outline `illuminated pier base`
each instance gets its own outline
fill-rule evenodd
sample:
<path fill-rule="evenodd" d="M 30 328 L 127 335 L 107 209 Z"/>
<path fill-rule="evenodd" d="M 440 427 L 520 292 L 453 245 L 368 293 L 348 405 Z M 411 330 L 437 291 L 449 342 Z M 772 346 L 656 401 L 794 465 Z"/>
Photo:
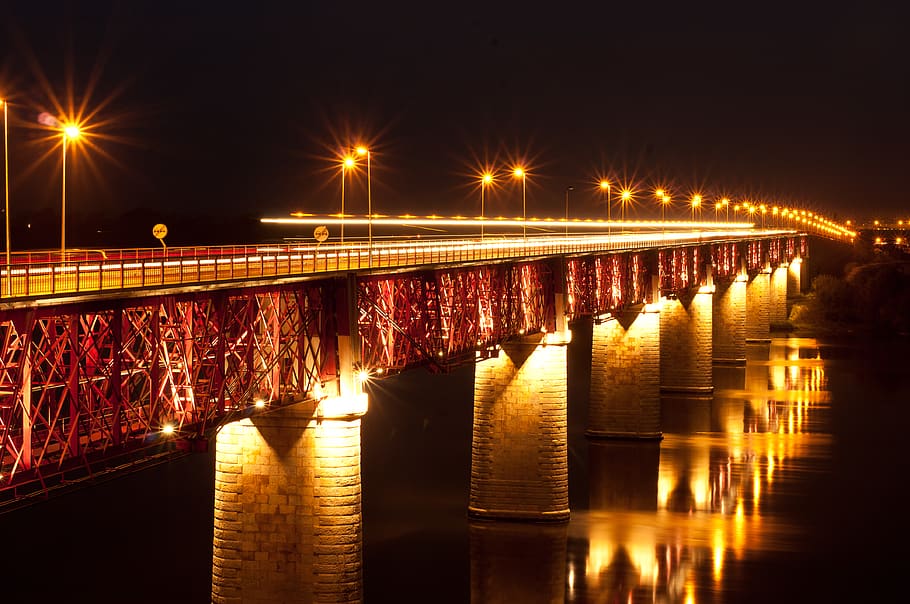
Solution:
<path fill-rule="evenodd" d="M 713 332 L 713 360 L 715 364 L 724 365 L 746 365 L 746 282 L 742 280 L 735 280 L 728 283 L 720 283 L 715 281 L 716 289 L 713 306 L 712 328 Z"/>
<path fill-rule="evenodd" d="M 656 312 L 628 312 L 608 321 L 593 325 L 590 392 L 587 435 L 597 438 L 633 438 L 656 439 L 661 438 L 660 419 L 660 314 Z"/>
<path fill-rule="evenodd" d="M 709 394 L 713 391 L 712 370 L 713 348 L 713 293 L 705 292 L 672 298 L 661 298 L 660 325 L 660 388 L 662 392 L 671 392 L 699 394 Z"/>
<path fill-rule="evenodd" d="M 216 603 L 283 602 L 362 602 L 362 525 L 361 521 L 360 418 L 366 408 L 366 394 L 354 399 L 329 398 L 316 406 L 312 401 L 225 425 L 216 439 L 215 514 L 213 558 L 212 601 Z M 342 407 L 338 403 L 345 400 L 355 401 Z"/>
<path fill-rule="evenodd" d="M 564 602 L 566 586 L 567 524 L 535 525 L 507 523 L 479 522 L 475 521 L 469 524 L 470 554 L 470 601 L 479 604 L 509 604 L 531 602 L 551 603 Z"/>
<path fill-rule="evenodd" d="M 800 295 L 802 292 L 802 277 L 804 266 L 804 261 L 800 258 L 795 258 L 789 265 L 787 275 L 787 297 Z"/>
<path fill-rule="evenodd" d="M 565 342 L 545 344 L 546 340 L 555 341 L 551 333 L 545 339 L 539 336 L 524 342 L 509 343 L 503 346 L 497 357 L 479 362 L 475 365 L 474 416 L 469 514 L 475 518 L 564 521 L 569 518 L 567 440 L 566 347 Z"/>
<path fill-rule="evenodd" d="M 781 266 L 773 269 L 770 278 L 769 303 L 769 320 L 770 324 L 782 323 L 786 321 L 788 317 L 787 308 L 787 280 L 788 266 Z"/>
<path fill-rule="evenodd" d="M 762 272 L 755 275 L 747 282 L 746 295 L 746 341 L 766 342 L 770 340 L 770 291 L 771 275 L 767 272 Z"/>

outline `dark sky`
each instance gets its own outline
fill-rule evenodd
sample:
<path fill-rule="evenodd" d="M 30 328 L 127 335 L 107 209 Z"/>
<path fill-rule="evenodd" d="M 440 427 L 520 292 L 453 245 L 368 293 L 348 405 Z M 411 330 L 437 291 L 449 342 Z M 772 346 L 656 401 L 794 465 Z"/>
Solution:
<path fill-rule="evenodd" d="M 669 186 L 678 197 L 692 190 L 805 205 L 843 218 L 882 213 L 910 215 L 907 190 L 910 91 L 906 8 L 859 3 L 778 4 L 770 3 L 563 2 L 495 5 L 461 3 L 327 2 L 284 3 L 268 15 L 234 3 L 214 3 L 182 16 L 166 2 L 28 3 L 5 18 L 0 53 L 0 93 L 13 99 L 10 145 L 13 207 L 58 207 L 60 154 L 37 127 L 36 115 L 71 93 L 76 105 L 95 110 L 95 149 L 77 149 L 71 158 L 67 194 L 72 211 L 114 212 L 142 206 L 219 213 L 245 212 L 273 216 L 295 211 L 338 211 L 341 175 L 331 160 L 347 143 L 370 142 L 375 212 L 479 213 L 479 191 L 471 175 L 485 159 L 501 169 L 520 159 L 529 167 L 528 214 L 561 216 L 566 186 L 573 185 L 573 213 L 596 215 L 603 211 L 592 183 L 602 173 L 644 189 L 643 202 L 656 181 Z M 520 214 L 520 190 L 506 177 L 488 199 L 488 213 Z M 346 207 L 351 212 L 366 212 L 365 178 L 347 184 Z"/>

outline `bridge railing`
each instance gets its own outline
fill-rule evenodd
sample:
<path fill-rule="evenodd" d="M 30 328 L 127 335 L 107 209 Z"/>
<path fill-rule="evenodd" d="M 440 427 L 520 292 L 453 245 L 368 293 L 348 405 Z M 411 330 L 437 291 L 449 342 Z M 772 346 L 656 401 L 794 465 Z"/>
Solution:
<path fill-rule="evenodd" d="M 441 240 L 421 240 L 375 243 L 371 246 L 364 242 L 299 245 L 295 244 L 133 249 L 111 250 L 76 250 L 61 260 L 59 252 L 39 252 L 15 255 L 11 263 L 0 268 L 0 299 L 52 297 L 71 294 L 292 276 L 349 271 L 377 270 L 456 263 L 525 259 L 544 256 L 646 248 L 789 234 L 795 231 L 765 231 L 760 234 L 753 232 L 716 230 L 666 233 L 637 233 L 565 237 L 555 236 Z"/>

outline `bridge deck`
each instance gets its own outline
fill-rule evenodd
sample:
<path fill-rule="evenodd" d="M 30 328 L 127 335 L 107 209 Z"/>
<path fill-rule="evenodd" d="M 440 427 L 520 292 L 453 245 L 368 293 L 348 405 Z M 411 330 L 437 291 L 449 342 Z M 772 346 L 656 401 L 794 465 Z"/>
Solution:
<path fill-rule="evenodd" d="M 19 302 L 76 293 L 83 294 L 267 278 L 293 277 L 347 271 L 383 270 L 447 264 L 521 259 L 548 256 L 662 247 L 757 236 L 777 236 L 796 233 L 790 230 L 766 230 L 758 233 L 741 229 L 575 236 L 539 236 L 527 238 L 452 239 L 433 241 L 382 242 L 369 246 L 364 242 L 311 245 L 274 245 L 118 250 L 75 252 L 77 256 L 61 263 L 48 255 L 22 254 L 16 256 L 11 264 L 0 269 L 0 298 Z"/>

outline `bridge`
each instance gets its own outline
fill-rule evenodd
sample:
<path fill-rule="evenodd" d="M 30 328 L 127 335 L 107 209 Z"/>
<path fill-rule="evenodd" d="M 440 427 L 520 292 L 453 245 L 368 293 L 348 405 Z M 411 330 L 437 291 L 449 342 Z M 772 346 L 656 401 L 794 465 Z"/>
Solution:
<path fill-rule="evenodd" d="M 746 341 L 767 339 L 772 324 L 786 320 L 786 297 L 801 290 L 810 230 L 781 227 L 757 229 L 750 223 L 659 223 L 579 234 L 564 235 L 238 246 L 203 248 L 75 251 L 67 254 L 16 254 L 0 273 L 0 506 L 16 506 L 78 482 L 216 445 L 216 477 L 213 600 L 228 602 L 256 596 L 308 593 L 317 601 L 358 600 L 360 568 L 360 419 L 369 409 L 364 382 L 420 366 L 443 372 L 463 363 L 475 363 L 474 425 L 469 514 L 483 518 L 564 522 L 569 516 L 566 434 L 566 350 L 572 322 L 589 316 L 594 322 L 588 434 L 597 438 L 660 439 L 660 393 L 711 394 L 713 364 L 744 364 Z M 819 224 L 819 235 L 850 241 L 850 231 Z"/>

